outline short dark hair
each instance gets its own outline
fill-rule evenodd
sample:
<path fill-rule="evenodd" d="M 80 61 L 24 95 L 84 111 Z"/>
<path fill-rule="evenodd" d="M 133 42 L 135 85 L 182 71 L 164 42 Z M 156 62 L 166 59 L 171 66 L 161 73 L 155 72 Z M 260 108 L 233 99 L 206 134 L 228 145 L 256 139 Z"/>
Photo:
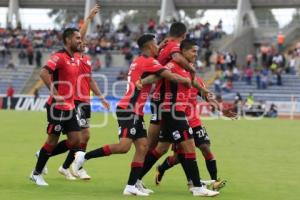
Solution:
<path fill-rule="evenodd" d="M 187 28 L 186 28 L 185 24 L 184 24 L 181 22 L 175 22 L 171 25 L 169 35 L 172 37 L 179 37 L 186 33 L 187 32 Z"/>
<path fill-rule="evenodd" d="M 182 41 L 180 45 L 180 50 L 188 50 L 192 48 L 192 47 L 197 45 L 195 41 L 190 39 L 186 39 Z"/>
<path fill-rule="evenodd" d="M 154 39 L 155 39 L 155 35 L 151 34 L 145 34 L 141 36 L 137 41 L 137 43 L 140 49 L 142 49 L 146 43 Z"/>
<path fill-rule="evenodd" d="M 75 28 L 66 28 L 63 33 L 62 37 L 63 39 L 63 43 L 66 44 L 66 38 L 68 38 L 72 36 L 74 32 L 79 32 L 79 30 Z"/>

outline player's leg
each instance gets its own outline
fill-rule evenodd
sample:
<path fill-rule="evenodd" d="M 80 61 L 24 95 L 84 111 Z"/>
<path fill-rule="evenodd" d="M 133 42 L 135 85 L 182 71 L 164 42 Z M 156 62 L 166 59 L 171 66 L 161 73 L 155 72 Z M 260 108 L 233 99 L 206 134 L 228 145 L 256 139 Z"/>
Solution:
<path fill-rule="evenodd" d="M 169 169 L 178 164 L 179 162 L 177 153 L 174 152 L 174 154 L 170 156 L 169 156 L 164 160 L 162 164 L 158 165 L 156 169 L 155 181 L 156 185 L 159 185 L 162 180 L 163 177 L 165 172 Z"/>
<path fill-rule="evenodd" d="M 147 189 L 143 186 L 142 182 L 138 180 L 139 177 L 142 171 L 144 164 L 145 155 L 146 155 L 148 148 L 148 142 L 146 137 L 142 137 L 144 138 L 139 138 L 134 141 L 135 148 L 136 150 L 131 165 L 131 169 L 127 184 L 127 185 L 124 190 L 123 194 L 128 195 L 130 195 L 130 193 L 140 193 L 136 195 L 148 196 L 146 195 L 154 192 L 148 189 Z"/>
<path fill-rule="evenodd" d="M 161 129 L 161 124 L 160 126 L 161 121 L 160 110 L 160 103 L 157 101 L 151 100 L 151 112 L 152 114 L 148 130 L 148 137 L 147 135 L 149 148 L 151 150 L 155 148 L 157 146 L 159 138 L 159 134 Z"/>

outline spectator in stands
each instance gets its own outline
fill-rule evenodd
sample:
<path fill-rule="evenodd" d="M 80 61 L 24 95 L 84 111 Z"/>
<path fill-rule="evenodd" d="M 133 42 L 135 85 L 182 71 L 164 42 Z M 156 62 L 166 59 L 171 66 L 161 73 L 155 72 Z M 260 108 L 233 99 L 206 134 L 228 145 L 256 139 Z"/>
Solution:
<path fill-rule="evenodd" d="M 6 48 L 3 42 L 1 40 L 0 45 L 0 54 L 1 58 L 0 56 L 1 60 L 0 61 L 4 61 L 5 60 L 6 52 Z"/>
<path fill-rule="evenodd" d="M 221 81 L 219 76 L 216 76 L 215 80 L 214 81 L 214 89 L 217 94 L 220 94 L 222 90 L 221 89 Z"/>
<path fill-rule="evenodd" d="M 288 65 L 287 63 L 286 73 L 294 75 L 296 74 L 296 67 L 297 63 L 296 65 L 297 62 L 296 57 L 294 53 L 290 51 L 288 54 L 289 56 Z"/>
<path fill-rule="evenodd" d="M 123 50 L 123 53 L 125 57 L 126 63 L 127 61 L 128 67 L 131 63 L 133 58 L 133 55 L 131 49 L 129 47 L 125 47 Z"/>
<path fill-rule="evenodd" d="M 285 36 L 281 33 L 283 32 L 279 32 L 278 36 L 277 34 L 277 39 L 278 51 L 281 52 L 282 52 L 284 43 L 285 41 Z"/>
<path fill-rule="evenodd" d="M 12 85 L 9 85 L 6 92 L 7 102 L 7 107 L 6 105 L 7 109 L 11 109 L 12 98 L 13 98 L 15 90 L 14 89 Z"/>
<path fill-rule="evenodd" d="M 228 93 L 231 92 L 232 88 L 233 90 L 233 84 L 231 79 L 230 79 L 226 80 L 226 82 L 222 85 L 222 89 L 223 91 Z"/>
<path fill-rule="evenodd" d="M 39 68 L 41 67 L 42 54 L 40 50 L 41 49 L 37 49 L 35 53 L 35 55 L 36 67 Z"/>
<path fill-rule="evenodd" d="M 150 18 L 148 22 L 148 32 L 152 33 L 156 31 L 155 30 L 156 23 L 154 19 Z"/>
<path fill-rule="evenodd" d="M 249 93 L 249 94 L 246 99 L 245 106 L 246 104 L 247 109 L 251 109 L 255 102 L 254 99 L 254 97 L 252 93 Z"/>
<path fill-rule="evenodd" d="M 102 65 L 100 60 L 101 59 L 97 58 L 96 59 L 93 63 L 93 71 L 99 71 L 100 70 Z"/>
<path fill-rule="evenodd" d="M 126 72 L 122 70 L 122 72 L 121 70 L 118 76 L 117 75 L 117 80 L 121 80 L 119 81 L 123 80 L 126 80 L 127 78 L 127 73 Z"/>
<path fill-rule="evenodd" d="M 112 56 L 110 51 L 106 51 L 105 56 L 105 63 L 107 68 L 111 67 L 112 61 Z"/>
<path fill-rule="evenodd" d="M 261 79 L 261 88 L 263 89 L 267 89 L 269 81 L 269 69 L 268 71 L 267 67 L 263 67 L 265 68 L 261 71 L 262 78 Z"/>
<path fill-rule="evenodd" d="M 26 56 L 27 56 L 25 51 L 23 50 L 25 49 L 20 49 L 22 50 L 18 53 L 19 63 L 21 65 L 26 65 Z"/>
<path fill-rule="evenodd" d="M 266 113 L 265 117 L 274 118 L 276 118 L 278 115 L 278 110 L 276 105 L 275 104 L 271 104 L 269 111 Z"/>
<path fill-rule="evenodd" d="M 259 69 L 255 69 L 255 76 L 257 89 L 261 89 L 262 85 L 261 87 L 261 81 L 262 77 L 261 70 Z"/>
<path fill-rule="evenodd" d="M 239 92 L 237 93 L 236 94 L 236 95 L 234 99 L 235 112 L 238 113 L 238 116 L 242 116 L 243 112 L 242 113 L 243 101 L 241 94 Z"/>
<path fill-rule="evenodd" d="M 11 58 L 7 64 L 7 69 L 11 69 L 16 70 L 15 63 L 14 65 L 13 59 L 12 60 Z"/>
<path fill-rule="evenodd" d="M 251 85 L 252 83 L 253 71 L 251 67 L 249 66 L 248 66 L 245 71 L 245 76 L 247 85 Z"/>
<path fill-rule="evenodd" d="M 33 59 L 34 55 L 33 48 L 31 45 L 27 48 L 27 53 L 28 63 L 31 67 L 33 64 Z"/>

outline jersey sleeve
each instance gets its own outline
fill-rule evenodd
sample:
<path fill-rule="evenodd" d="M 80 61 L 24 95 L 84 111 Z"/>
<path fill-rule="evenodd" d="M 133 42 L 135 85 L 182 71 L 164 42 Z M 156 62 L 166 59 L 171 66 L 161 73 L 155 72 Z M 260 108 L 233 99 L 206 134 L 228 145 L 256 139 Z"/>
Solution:
<path fill-rule="evenodd" d="M 62 58 L 57 54 L 53 54 L 47 62 L 45 66 L 45 68 L 49 70 L 51 72 L 55 71 L 57 69 L 61 66 L 60 63 L 62 62 Z"/>
<path fill-rule="evenodd" d="M 175 42 L 171 44 L 170 49 L 170 55 L 173 55 L 175 53 L 179 53 L 180 51 L 180 44 L 179 43 L 175 43 Z"/>
<path fill-rule="evenodd" d="M 168 69 L 167 68 L 161 65 L 157 60 L 153 59 L 154 60 L 149 61 L 149 63 L 148 67 L 145 67 L 145 72 L 152 73 L 158 75 L 164 71 Z"/>

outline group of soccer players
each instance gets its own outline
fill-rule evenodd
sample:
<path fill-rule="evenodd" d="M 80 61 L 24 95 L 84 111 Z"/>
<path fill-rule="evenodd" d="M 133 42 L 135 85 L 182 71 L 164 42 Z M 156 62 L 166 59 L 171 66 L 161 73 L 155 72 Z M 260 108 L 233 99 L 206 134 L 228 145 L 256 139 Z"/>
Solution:
<path fill-rule="evenodd" d="M 69 151 L 68 155 L 63 165 L 59 168 L 59 172 L 71 180 L 78 178 L 85 179 L 91 179 L 83 168 L 83 164 L 88 160 L 99 157 L 127 153 L 134 143 L 135 151 L 127 184 L 123 192 L 124 195 L 148 196 L 154 192 L 144 186 L 142 179 L 161 156 L 167 152 L 171 144 L 175 154 L 168 157 L 162 164 L 157 167 L 156 184 L 160 184 L 165 171 L 180 162 L 187 178 L 190 192 L 195 196 L 215 196 L 219 194 L 218 189 L 224 186 L 224 181 L 218 181 L 216 161 L 210 149 L 210 141 L 199 117 L 198 95 L 222 112 L 226 117 L 235 118 L 237 114 L 228 109 L 224 109 L 214 96 L 205 86 L 201 78 L 195 75 L 195 68 L 193 67 L 198 53 L 198 46 L 191 40 L 185 39 L 187 29 L 183 23 L 175 22 L 170 27 L 169 37 L 158 46 L 154 35 L 144 34 L 137 41 L 140 51 L 140 55 L 134 59 L 129 69 L 128 78 L 128 85 L 126 93 L 117 106 L 116 113 L 119 126 L 119 143 L 106 145 L 91 151 L 85 152 L 86 147 L 89 136 L 88 123 L 90 116 L 89 91 L 90 89 L 101 98 L 104 106 L 109 110 L 109 105 L 102 96 L 99 89 L 90 75 L 89 59 L 82 52 L 84 45 L 79 31 L 75 29 L 66 29 L 63 34 L 64 50 L 58 52 L 53 55 L 41 72 L 41 78 L 51 90 L 51 95 L 47 104 L 47 115 L 49 124 L 47 129 L 48 137 L 44 145 L 39 152 L 37 164 L 31 175 L 31 179 L 38 185 L 47 185 L 42 175 L 49 157 Z M 212 180 L 208 182 L 201 181 L 195 151 L 196 147 L 200 149 L 205 159 L 207 168 Z M 146 127 L 143 118 L 144 114 L 143 110 L 147 99 L 151 95 L 151 103 L 152 117 L 147 135 Z M 67 134 L 67 139 L 58 143 L 60 132 Z M 100 7 L 96 7 L 90 14 L 91 19 Z M 212 190 L 207 188 L 207 184 L 212 184 Z M 78 118 L 81 123 L 81 134 L 78 122 Z M 153 84 L 155 85 L 153 94 L 151 94 Z"/>

